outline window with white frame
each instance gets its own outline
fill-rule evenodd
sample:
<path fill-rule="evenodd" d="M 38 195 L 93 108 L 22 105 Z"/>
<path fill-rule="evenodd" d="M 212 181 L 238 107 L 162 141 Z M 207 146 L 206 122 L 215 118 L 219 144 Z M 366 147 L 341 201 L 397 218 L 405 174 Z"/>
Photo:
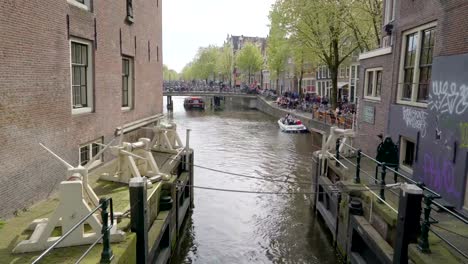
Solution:
<path fill-rule="evenodd" d="M 414 161 L 415 155 L 415 148 L 416 146 L 414 142 L 404 137 L 401 137 L 400 144 L 400 167 L 405 170 L 409 172 L 412 172 L 413 165 L 415 160 Z"/>
<path fill-rule="evenodd" d="M 359 66 L 357 65 L 352 65 L 350 68 L 350 91 L 349 100 L 350 102 L 354 102 L 356 97 L 356 87 L 358 87 L 358 72 Z"/>
<path fill-rule="evenodd" d="M 342 67 L 339 68 L 339 73 L 340 71 L 339 77 L 341 78 L 345 78 L 346 75 L 345 70 L 346 72 L 346 68 L 342 66 Z"/>
<path fill-rule="evenodd" d="M 84 144 L 79 147 L 79 162 L 81 166 L 87 165 L 89 161 L 95 157 L 100 151 L 101 150 L 102 138 L 101 138 L 85 144 Z M 100 157 L 97 157 L 93 162 L 90 167 L 93 167 L 99 165 L 103 160 L 103 156 L 101 153 Z"/>
<path fill-rule="evenodd" d="M 397 102 L 403 104 L 408 104 L 425 107 L 427 103 L 432 70 L 432 63 L 436 32 L 435 28 L 436 24 L 431 22 L 430 24 L 422 26 L 404 33 L 402 40 L 402 49 L 400 63 L 400 71 Z"/>
<path fill-rule="evenodd" d="M 365 89 L 364 98 L 378 100 L 380 100 L 382 84 L 382 68 L 375 68 L 371 69 L 367 69 L 366 71 L 365 78 Z"/>
<path fill-rule="evenodd" d="M 91 8 L 91 0 L 68 0 L 66 1 L 70 4 L 78 7 L 89 11 Z"/>
<path fill-rule="evenodd" d="M 71 75 L 72 97 L 72 112 L 75 113 L 91 112 L 93 105 L 93 84 L 92 49 L 91 42 L 77 39 L 71 39 Z"/>
<path fill-rule="evenodd" d="M 327 82 L 322 82 L 322 96 L 326 96 L 327 94 L 326 95 L 328 88 L 327 90 L 326 84 L 327 86 Z"/>
<path fill-rule="evenodd" d="M 133 68 L 134 62 L 133 64 L 133 59 L 129 57 L 123 57 L 122 62 L 122 108 L 127 110 L 132 108 L 133 104 Z"/>

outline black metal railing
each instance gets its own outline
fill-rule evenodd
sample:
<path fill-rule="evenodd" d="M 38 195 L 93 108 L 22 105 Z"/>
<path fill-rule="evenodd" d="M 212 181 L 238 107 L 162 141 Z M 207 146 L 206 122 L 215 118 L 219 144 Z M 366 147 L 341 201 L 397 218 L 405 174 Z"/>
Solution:
<path fill-rule="evenodd" d="M 103 249 L 101 254 L 100 263 L 104 264 L 106 263 L 110 263 L 113 257 L 113 253 L 110 244 L 110 231 L 113 226 L 114 221 L 114 217 L 113 206 L 112 198 L 101 198 L 99 202 L 99 206 L 95 208 L 78 222 L 68 231 L 64 234 L 32 262 L 32 264 L 40 263 L 48 253 L 49 253 L 55 248 L 74 231 L 79 227 L 84 224 L 86 220 L 90 217 L 97 211 L 101 208 L 101 214 L 102 224 L 101 235 L 97 238 L 95 242 L 91 244 L 88 248 L 78 259 L 75 263 L 80 263 L 89 253 L 102 238 Z M 109 207 L 110 209 L 110 225 L 109 222 Z"/>
<path fill-rule="evenodd" d="M 166 93 L 175 93 L 179 94 L 190 93 L 205 93 L 234 94 L 254 94 L 252 95 L 258 94 L 256 91 L 247 89 L 236 88 L 208 87 L 192 87 L 182 88 L 176 87 L 166 86 L 164 87 L 163 88 L 163 92 Z"/>
<path fill-rule="evenodd" d="M 443 197 L 438 193 L 425 186 L 423 182 L 418 182 L 398 171 L 398 167 L 393 164 L 388 164 L 380 162 L 370 156 L 346 143 L 342 143 L 353 150 L 357 153 L 356 164 L 348 160 L 353 165 L 356 167 L 356 171 L 354 179 L 355 183 L 361 183 L 360 172 L 367 173 L 361 169 L 361 162 L 362 156 L 364 156 L 376 164 L 377 167 L 381 167 L 380 180 L 378 178 L 378 173 L 375 174 L 375 178 L 370 176 L 376 183 L 380 183 L 381 187 L 379 197 L 379 201 L 385 202 L 385 189 L 387 188 L 386 181 L 386 177 L 387 171 L 394 173 L 394 182 L 398 184 L 398 178 L 403 179 L 406 183 L 415 184 L 423 190 L 423 205 L 424 203 L 421 225 L 421 231 L 418 248 L 424 253 L 430 253 L 429 238 L 429 231 L 433 233 L 443 241 L 450 247 L 468 260 L 468 255 L 448 240 L 438 233 L 431 229 L 431 224 L 435 224 L 439 222 L 431 216 L 432 209 L 432 205 L 436 206 L 440 209 L 449 214 L 459 221 L 465 224 L 468 224 L 468 219 L 461 215 L 447 208 L 435 200 Z M 339 149 L 337 146 L 337 152 L 335 155 L 335 159 L 340 158 Z M 393 194 L 397 195 L 399 194 L 395 193 Z"/>

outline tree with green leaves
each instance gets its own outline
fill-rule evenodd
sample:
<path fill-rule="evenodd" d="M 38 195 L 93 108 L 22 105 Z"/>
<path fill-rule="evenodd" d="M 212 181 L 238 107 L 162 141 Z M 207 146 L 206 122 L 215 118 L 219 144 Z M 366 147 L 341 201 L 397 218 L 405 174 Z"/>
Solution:
<path fill-rule="evenodd" d="M 216 63 L 219 51 L 216 46 L 211 45 L 205 48 L 200 48 L 198 52 L 194 62 L 192 66 L 194 71 L 194 73 L 196 78 L 205 80 L 208 82 L 209 79 L 215 80 L 216 76 Z"/>
<path fill-rule="evenodd" d="M 330 71 L 332 82 L 332 91 L 330 100 L 334 109 L 337 105 L 338 75 L 338 71 L 341 64 L 350 58 L 351 55 L 358 50 L 362 50 L 367 40 L 371 39 L 373 25 L 370 20 L 364 19 L 360 16 L 370 16 L 375 15 L 368 12 L 362 12 L 364 1 L 382 1 L 379 0 L 277 0 L 276 4 L 281 13 L 281 24 L 287 32 L 288 35 L 295 35 L 302 40 L 303 44 L 313 51 L 320 61 L 327 65 Z M 372 45 L 369 41 L 366 48 L 370 49 L 375 48 L 378 43 Z M 356 33 L 356 29 L 359 29 L 359 34 Z"/>
<path fill-rule="evenodd" d="M 178 74 L 175 70 L 169 69 L 167 65 L 163 65 L 163 80 L 171 81 L 173 80 L 177 80 L 178 78 Z"/>
<path fill-rule="evenodd" d="M 276 91 L 278 95 L 280 93 L 279 86 L 279 79 L 280 75 L 285 69 L 289 54 L 288 40 L 286 38 L 286 30 L 280 26 L 281 20 L 280 11 L 276 3 L 272 8 L 269 15 L 270 23 L 270 28 L 269 35 L 267 41 L 267 66 L 270 73 L 270 78 L 275 80 L 276 84 Z"/>
<path fill-rule="evenodd" d="M 351 29 L 354 35 L 354 38 L 360 40 L 358 43 L 360 52 L 368 51 L 380 46 L 382 13 L 383 7 L 383 0 L 355 0 L 355 2 L 348 11 L 348 17 L 347 24 Z"/>
<path fill-rule="evenodd" d="M 232 70 L 234 59 L 233 51 L 232 47 L 228 44 L 225 44 L 219 51 L 216 62 L 216 69 L 221 75 L 223 82 L 227 79 L 229 80 L 229 83 L 231 86 L 232 82 Z"/>
<path fill-rule="evenodd" d="M 301 96 L 303 95 L 303 90 L 302 83 L 304 75 L 307 69 L 311 70 L 312 65 L 317 64 L 318 60 L 314 53 L 308 46 L 303 43 L 302 39 L 295 35 L 291 35 L 288 40 L 288 42 L 290 49 L 291 58 L 293 62 L 294 68 L 294 75 L 295 85 L 298 91 Z"/>
<path fill-rule="evenodd" d="M 241 71 L 248 76 L 248 81 L 250 85 L 252 75 L 256 73 L 262 69 L 263 63 L 263 57 L 259 48 L 252 43 L 248 43 L 236 54 L 236 64 Z"/>
<path fill-rule="evenodd" d="M 186 81 L 190 81 L 196 78 L 193 71 L 193 63 L 191 62 L 184 66 L 184 68 L 182 70 L 180 75 L 182 79 Z"/>

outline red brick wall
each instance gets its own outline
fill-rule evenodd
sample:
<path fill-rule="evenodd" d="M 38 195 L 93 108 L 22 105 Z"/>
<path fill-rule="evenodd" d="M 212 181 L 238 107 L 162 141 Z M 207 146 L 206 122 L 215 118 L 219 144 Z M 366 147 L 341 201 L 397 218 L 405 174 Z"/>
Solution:
<path fill-rule="evenodd" d="M 359 83 L 357 94 L 359 98 L 359 105 L 358 128 L 356 140 L 356 146 L 368 155 L 375 156 L 377 147 L 380 142 L 380 140 L 377 135 L 381 134 L 385 136 L 386 135 L 388 119 L 388 114 L 390 102 L 392 75 L 393 66 L 391 62 L 391 54 L 359 61 L 360 62 Z M 383 67 L 382 84 L 380 101 L 365 99 L 364 96 L 365 75 L 366 69 L 378 68 Z M 362 120 L 363 110 L 364 106 L 373 106 L 375 110 L 374 115 L 374 124 L 367 123 Z"/>
<path fill-rule="evenodd" d="M 130 25 L 125 22 L 126 10 L 125 1 L 94 0 L 93 12 L 86 11 L 69 4 L 66 0 L 59 1 L 45 0 L 31 0 L 27 1 L 1 1 L 0 7 L 0 141 L 3 145 L 0 149 L 0 217 L 10 216 L 14 211 L 26 208 L 34 202 L 44 198 L 56 189 L 59 182 L 65 179 L 65 168 L 38 146 L 41 141 L 75 166 L 78 162 L 78 151 L 79 145 L 103 136 L 106 142 L 110 140 L 117 126 L 162 112 L 162 5 L 161 1 L 145 0 L 133 1 L 135 22 Z M 71 36 L 95 41 L 94 19 L 96 20 L 97 48 L 94 52 L 94 113 L 72 115 L 71 106 L 70 65 L 70 46 L 67 32 Z M 133 110 L 126 112 L 121 111 L 121 74 L 120 29 L 122 33 L 122 53 L 134 57 L 135 67 L 135 101 Z M 150 43 L 151 57 L 148 61 L 148 43 Z M 69 31 L 67 27 L 67 14 L 69 18 Z M 157 50 L 159 46 L 159 62 L 157 58 Z M 106 154 L 106 159 L 110 159 L 110 154 Z"/>
<path fill-rule="evenodd" d="M 360 109 L 362 115 L 362 107 L 366 103 L 363 99 L 364 73 L 366 68 L 382 66 L 384 71 L 383 75 L 382 100 L 380 103 L 368 103 L 376 106 L 376 118 L 375 125 L 364 123 L 360 119 L 359 133 L 357 140 L 358 146 L 374 154 L 378 142 L 375 135 L 382 133 L 385 135 L 391 128 L 387 128 L 388 120 L 389 103 L 395 103 L 398 84 L 402 36 L 404 31 L 435 21 L 437 21 L 436 45 L 434 53 L 434 56 L 441 56 L 468 53 L 468 15 L 468 1 L 464 0 L 401 0 L 396 2 L 396 8 L 393 35 L 393 42 L 392 53 L 388 55 L 360 61 L 361 66 L 360 79 L 358 94 L 361 98 Z"/>
<path fill-rule="evenodd" d="M 393 34 L 394 40 L 392 57 L 394 68 L 392 86 L 393 91 L 392 94 L 392 100 L 394 104 L 396 102 L 397 90 L 398 86 L 400 63 L 400 58 L 402 46 L 402 37 L 404 32 L 431 22 L 437 21 L 436 41 L 434 55 L 435 57 L 440 47 L 441 32 L 440 29 L 439 21 L 442 15 L 442 9 L 439 0 L 400 0 L 402 1 L 397 1 L 396 8 Z"/>
<path fill-rule="evenodd" d="M 436 56 L 444 56 L 451 55 L 468 53 L 468 1 L 464 0 L 450 0 L 441 2 L 444 13 L 439 22 L 438 26 L 441 33 L 439 39 Z"/>
<path fill-rule="evenodd" d="M 392 83 L 392 103 L 396 102 L 397 89 L 399 76 L 399 72 L 400 58 L 402 46 L 402 36 L 405 31 L 436 21 L 437 25 L 436 40 L 434 53 L 434 57 L 468 53 L 468 21 L 468 1 L 464 0 L 403 0 L 397 1 L 393 35 L 393 50 L 391 59 L 394 67 Z"/>

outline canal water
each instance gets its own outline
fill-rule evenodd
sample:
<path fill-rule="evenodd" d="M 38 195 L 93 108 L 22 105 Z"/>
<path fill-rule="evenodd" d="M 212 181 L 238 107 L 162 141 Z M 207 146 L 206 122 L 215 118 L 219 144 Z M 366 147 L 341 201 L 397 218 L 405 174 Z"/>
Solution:
<path fill-rule="evenodd" d="M 177 123 L 181 138 L 185 142 L 185 129 L 191 128 L 190 146 L 195 150 L 194 165 L 207 168 L 195 167 L 195 186 L 258 192 L 274 192 L 303 193 L 286 195 L 225 192 L 202 189 L 195 189 L 195 207 L 187 222 L 183 241 L 172 263 L 340 263 L 322 221 L 315 217 L 309 205 L 307 192 L 311 192 L 311 186 L 300 182 L 310 181 L 312 153 L 314 149 L 311 136 L 307 134 L 286 134 L 279 131 L 276 120 L 258 111 L 228 106 L 222 111 L 185 111 L 183 107 L 183 97 L 174 97 L 174 111 L 168 115 Z M 242 177 L 219 172 L 219 171 L 276 180 L 280 179 L 288 182 L 274 182 Z"/>

